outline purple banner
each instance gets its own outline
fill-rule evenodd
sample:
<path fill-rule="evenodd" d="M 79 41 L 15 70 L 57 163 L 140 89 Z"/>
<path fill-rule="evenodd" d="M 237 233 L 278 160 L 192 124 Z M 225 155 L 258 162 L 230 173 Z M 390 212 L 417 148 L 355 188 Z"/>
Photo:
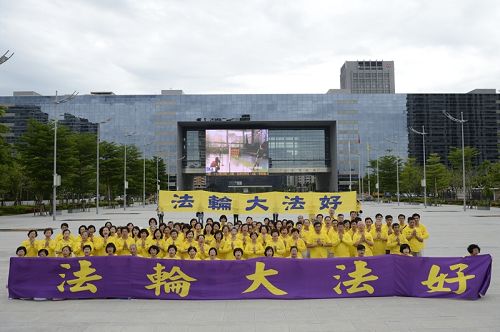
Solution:
<path fill-rule="evenodd" d="M 456 258 L 423 258 L 394 255 L 374 256 L 376 257 L 313 259 L 261 258 L 238 261 L 192 261 L 138 258 L 130 256 L 74 258 L 11 258 L 8 284 L 9 298 L 46 298 L 50 299 L 105 298 L 180 299 L 301 299 L 382 296 L 398 296 L 476 299 L 485 294 L 489 286 L 492 260 L 490 255 Z"/>

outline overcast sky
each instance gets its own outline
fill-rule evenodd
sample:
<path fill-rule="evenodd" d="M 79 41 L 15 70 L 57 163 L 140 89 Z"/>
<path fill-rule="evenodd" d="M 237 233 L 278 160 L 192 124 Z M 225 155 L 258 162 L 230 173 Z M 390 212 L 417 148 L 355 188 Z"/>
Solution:
<path fill-rule="evenodd" d="M 0 55 L 9 49 L 16 55 L 0 67 L 0 95 L 11 95 L 14 90 L 33 90 L 43 94 L 66 93 L 77 89 L 82 95 L 94 91 L 112 91 L 118 94 L 158 94 L 163 89 L 182 89 L 186 93 L 322 93 L 331 88 L 339 88 L 340 66 L 347 60 L 395 60 L 396 92 L 466 92 L 476 88 L 500 88 L 500 1 L 492 0 L 419 1 L 415 0 L 359 1 L 232 0 L 168 1 L 71 0 L 49 1 L 0 0 Z"/>

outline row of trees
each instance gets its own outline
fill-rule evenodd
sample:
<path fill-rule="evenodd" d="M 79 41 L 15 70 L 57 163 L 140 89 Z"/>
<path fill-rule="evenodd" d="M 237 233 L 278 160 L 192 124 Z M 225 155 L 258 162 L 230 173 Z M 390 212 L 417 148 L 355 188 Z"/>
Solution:
<path fill-rule="evenodd" d="M 462 192 L 462 150 L 458 148 L 453 148 L 448 155 L 449 166 L 445 165 L 438 154 L 431 153 L 426 160 L 427 195 L 443 199 L 456 197 L 457 192 Z M 415 158 L 408 158 L 405 162 L 393 155 L 387 155 L 378 158 L 380 189 L 380 194 L 389 193 L 394 195 L 397 191 L 397 164 L 399 168 L 400 193 L 411 195 L 424 193 L 421 183 L 423 176 L 423 167 L 416 164 Z M 493 163 L 487 160 L 477 166 L 473 164 L 478 155 L 477 149 L 470 147 L 465 147 L 465 154 L 466 191 L 469 198 L 473 189 L 477 189 L 481 192 L 483 199 L 490 199 L 492 195 L 492 188 L 500 188 L 500 163 Z M 369 164 L 370 175 L 363 180 L 366 189 L 370 182 L 370 191 L 376 194 L 376 174 L 377 160 L 371 160 Z"/>
<path fill-rule="evenodd" d="M 26 132 L 15 146 L 10 146 L 0 136 L 0 199 L 17 201 L 28 200 L 41 201 L 52 197 L 54 125 L 31 121 Z M 76 133 L 63 126 L 58 126 L 57 133 L 57 172 L 62 178 L 61 185 L 58 189 L 58 198 L 74 201 L 96 197 L 96 152 L 97 144 L 96 135 L 85 133 Z M 100 157 L 100 195 L 109 200 L 113 200 L 123 192 L 124 146 L 102 140 L 99 147 Z M 127 145 L 127 180 L 129 184 L 127 194 L 133 197 L 142 198 L 143 188 L 143 168 L 144 158 L 136 146 Z M 156 157 L 145 159 L 146 175 L 146 184 L 145 188 L 147 197 L 155 196 L 156 190 Z M 158 158 L 159 181 L 165 188 L 167 181 L 166 166 L 162 158 Z M 1 125 L 0 132 L 7 133 L 7 128 Z"/>

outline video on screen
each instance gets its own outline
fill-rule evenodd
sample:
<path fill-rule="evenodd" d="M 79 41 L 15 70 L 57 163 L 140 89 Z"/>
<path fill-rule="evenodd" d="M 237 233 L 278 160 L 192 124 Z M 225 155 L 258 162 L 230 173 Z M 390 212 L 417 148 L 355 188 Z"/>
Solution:
<path fill-rule="evenodd" d="M 226 130 L 218 129 L 216 130 L 206 130 L 206 173 L 210 175 L 239 175 L 268 174 L 269 167 L 268 146 L 268 129 L 234 129 Z"/>

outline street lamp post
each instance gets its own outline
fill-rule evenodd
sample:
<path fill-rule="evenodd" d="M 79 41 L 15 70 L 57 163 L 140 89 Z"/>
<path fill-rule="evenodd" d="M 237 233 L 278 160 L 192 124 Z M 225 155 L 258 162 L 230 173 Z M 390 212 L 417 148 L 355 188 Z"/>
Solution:
<path fill-rule="evenodd" d="M 423 152 L 423 178 L 424 198 L 424 208 L 428 207 L 426 202 L 427 200 L 426 181 L 426 161 L 425 142 L 425 135 L 427 134 L 425 131 L 424 125 L 422 125 L 422 131 L 420 132 L 411 127 L 408 128 L 414 133 L 422 136 Z"/>
<path fill-rule="evenodd" d="M 376 167 L 376 179 L 377 197 L 377 202 L 380 203 L 380 190 L 379 173 L 379 157 L 377 154 Z"/>
<path fill-rule="evenodd" d="M 444 110 L 441 112 L 449 119 L 457 123 L 460 123 L 461 127 L 461 134 L 462 154 L 462 158 L 463 188 L 463 210 L 466 211 L 466 187 L 465 168 L 465 158 L 464 137 L 464 123 L 468 121 L 463 119 L 463 112 L 460 113 L 461 117 L 460 119 L 455 118 L 449 114 L 449 113 Z"/>
<path fill-rule="evenodd" d="M 124 212 L 126 209 L 127 189 L 128 188 L 127 175 L 126 169 L 127 165 L 127 143 L 125 143 L 124 148 L 124 189 L 123 206 Z M 130 133 L 125 135 L 126 138 L 134 135 L 134 133 Z"/>
<path fill-rule="evenodd" d="M 396 175 L 397 193 L 397 199 L 398 207 L 400 204 L 400 195 L 399 176 L 399 157 L 398 152 L 399 154 L 398 148 L 398 144 L 396 141 L 392 141 L 388 139 L 385 139 L 386 141 L 395 145 L 396 147 Z"/>
<path fill-rule="evenodd" d="M 348 157 L 349 175 L 349 191 L 353 190 L 352 189 L 352 169 L 351 160 L 351 156 L 350 139 L 348 142 Z"/>
<path fill-rule="evenodd" d="M 145 208 L 146 190 L 145 188 L 146 184 L 146 151 L 145 138 L 143 138 L 143 144 L 144 148 L 143 157 L 143 195 L 142 204 L 143 208 Z"/>
<path fill-rule="evenodd" d="M 56 204 L 57 186 L 59 186 L 61 181 L 59 176 L 57 173 L 57 111 L 55 111 L 54 130 L 54 144 L 53 151 L 54 149 L 53 172 L 53 187 L 52 210 L 52 216 L 53 221 L 56 221 Z M 59 100 L 57 92 L 56 90 L 54 105 L 56 106 L 60 104 L 65 103 L 75 98 L 79 93 L 75 91 L 69 96 Z M 2 58 L 6 56 L 4 55 Z"/>
<path fill-rule="evenodd" d="M 106 123 L 112 119 L 108 118 L 107 120 L 100 122 L 97 123 L 97 142 L 96 157 L 97 155 L 96 164 L 96 214 L 99 214 L 100 194 L 100 125 Z"/>

